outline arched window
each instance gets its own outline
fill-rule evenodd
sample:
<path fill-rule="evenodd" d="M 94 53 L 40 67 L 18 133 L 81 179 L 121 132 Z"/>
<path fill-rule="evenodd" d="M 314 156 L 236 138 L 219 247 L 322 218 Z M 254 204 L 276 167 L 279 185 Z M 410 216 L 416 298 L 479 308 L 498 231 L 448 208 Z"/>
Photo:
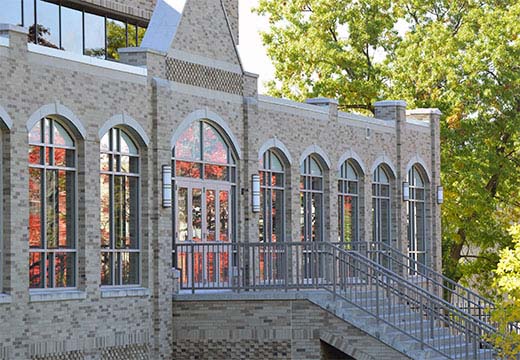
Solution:
<path fill-rule="evenodd" d="M 175 242 L 174 247 L 177 251 L 177 255 L 174 259 L 178 268 L 183 269 L 183 283 L 193 280 L 198 283 L 227 283 L 230 278 L 230 247 L 224 244 L 234 241 L 236 230 L 236 162 L 234 152 L 222 132 L 205 119 L 193 123 L 177 139 L 172 154 L 172 165 L 174 177 L 175 198 L 174 215 Z M 197 248 L 193 248 L 194 254 L 190 254 L 191 248 L 184 245 L 188 242 L 202 243 Z M 193 267 L 194 273 L 190 272 Z"/>
<path fill-rule="evenodd" d="M 341 168 L 338 186 L 338 192 L 339 196 L 338 201 L 338 220 L 339 242 L 355 242 L 359 241 L 359 177 L 354 163 L 352 159 L 345 161 Z"/>
<path fill-rule="evenodd" d="M 373 173 L 372 194 L 373 231 L 373 242 L 380 242 L 390 244 L 391 236 L 391 193 L 390 176 L 388 171 L 383 165 L 379 165 Z"/>
<path fill-rule="evenodd" d="M 101 262 L 101 286 L 110 286 L 135 285 L 140 284 L 140 237 L 139 218 L 140 206 L 139 202 L 140 190 L 140 167 L 139 148 L 130 135 L 123 128 L 115 127 L 107 132 L 101 140 L 100 151 L 100 198 Z"/>
<path fill-rule="evenodd" d="M 284 241 L 285 225 L 284 217 L 285 215 L 284 207 L 285 199 L 285 175 L 283 162 L 279 156 L 272 149 L 265 152 L 260 162 L 261 201 L 262 209 L 260 213 L 259 226 L 259 240 L 262 242 L 279 242 Z"/>
<path fill-rule="evenodd" d="M 70 288 L 76 286 L 77 242 L 77 211 L 76 194 L 77 172 L 76 145 L 75 140 L 62 121 L 51 117 L 46 117 L 37 122 L 29 133 L 29 244 L 30 248 L 29 265 L 29 288 Z"/>
<path fill-rule="evenodd" d="M 408 232 L 408 252 L 410 257 L 420 264 L 426 265 L 426 252 L 427 248 L 426 239 L 426 210 L 425 206 L 426 192 L 426 183 L 419 169 L 418 165 L 414 165 L 408 172 L 408 178 L 410 193 L 407 210 Z M 421 269 L 416 268 L 417 271 L 421 271 Z"/>
<path fill-rule="evenodd" d="M 309 155 L 301 165 L 300 188 L 301 212 L 301 241 L 322 241 L 324 231 L 323 227 L 324 219 L 323 211 L 324 207 L 324 185 L 323 170 L 317 158 L 313 155 Z"/>

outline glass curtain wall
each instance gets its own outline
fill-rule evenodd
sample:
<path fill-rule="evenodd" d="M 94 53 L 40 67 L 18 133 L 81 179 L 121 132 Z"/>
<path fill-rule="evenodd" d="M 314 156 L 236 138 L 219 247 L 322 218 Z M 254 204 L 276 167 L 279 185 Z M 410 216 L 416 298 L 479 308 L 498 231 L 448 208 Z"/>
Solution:
<path fill-rule="evenodd" d="M 35 43 L 44 46 L 105 59 L 120 60 L 116 49 L 120 48 L 140 46 L 146 30 L 146 25 L 135 20 L 115 17 L 107 13 L 95 13 L 84 10 L 80 7 L 64 6 L 58 1 L 32 0 L 2 0 L 0 15 L 0 23 L 6 23 L 20 25 L 29 28 L 29 42 Z"/>

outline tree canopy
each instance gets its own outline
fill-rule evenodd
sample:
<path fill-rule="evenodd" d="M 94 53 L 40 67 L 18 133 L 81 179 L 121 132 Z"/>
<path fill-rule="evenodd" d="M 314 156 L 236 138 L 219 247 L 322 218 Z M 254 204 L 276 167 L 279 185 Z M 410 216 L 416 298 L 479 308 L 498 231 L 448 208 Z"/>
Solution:
<path fill-rule="evenodd" d="M 520 202 L 520 61 L 520 3 L 515 0 L 301 0 L 284 1 L 274 0 L 260 0 L 257 11 L 270 19 L 270 26 L 263 39 L 274 65 L 276 80 L 267 84 L 270 94 L 298 100 L 319 96 L 338 98 L 341 108 L 370 112 L 375 101 L 390 98 L 407 100 L 409 107 L 437 107 L 443 112 L 441 124 L 442 180 L 445 190 L 445 203 L 442 210 L 444 272 L 455 280 L 468 282 L 484 291 L 489 290 L 499 257 L 499 250 L 513 244 L 508 229 L 519 220 Z"/>

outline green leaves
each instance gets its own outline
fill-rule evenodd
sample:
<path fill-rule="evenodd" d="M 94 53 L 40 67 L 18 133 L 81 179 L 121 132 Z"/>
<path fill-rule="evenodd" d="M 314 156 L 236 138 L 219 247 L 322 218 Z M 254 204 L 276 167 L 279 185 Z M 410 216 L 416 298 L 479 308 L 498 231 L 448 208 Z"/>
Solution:
<path fill-rule="evenodd" d="M 318 96 L 337 98 L 342 108 L 360 108 L 369 113 L 374 101 L 389 98 L 405 99 L 411 107 L 438 107 L 443 113 L 441 128 L 442 154 L 442 178 L 446 199 L 443 209 L 443 238 L 444 268 L 447 275 L 489 291 L 493 275 L 499 259 L 498 251 L 512 244 L 512 238 L 507 229 L 518 221 L 520 209 L 520 54 L 520 2 L 512 0 L 361 0 L 357 1 L 339 0 L 260 0 L 257 11 L 269 17 L 272 25 L 263 38 L 276 69 L 276 80 L 267 86 L 272 94 L 298 100 Z"/>

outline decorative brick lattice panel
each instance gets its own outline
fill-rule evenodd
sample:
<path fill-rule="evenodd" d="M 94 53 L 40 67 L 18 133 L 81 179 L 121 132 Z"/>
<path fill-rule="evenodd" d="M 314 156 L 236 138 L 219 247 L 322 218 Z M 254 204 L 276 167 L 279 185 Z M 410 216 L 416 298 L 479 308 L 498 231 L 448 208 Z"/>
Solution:
<path fill-rule="evenodd" d="M 166 76 L 168 80 L 190 85 L 233 94 L 242 95 L 242 75 L 237 73 L 230 72 L 184 61 L 168 57 L 166 60 Z"/>
<path fill-rule="evenodd" d="M 147 345 L 130 345 L 128 346 L 120 347 L 116 347 L 103 350 L 101 359 L 104 360 L 149 360 L 149 349 Z"/>
<path fill-rule="evenodd" d="M 79 351 L 71 351 L 73 352 L 69 352 L 56 354 L 41 356 L 35 356 L 31 357 L 31 360 L 83 360 L 84 356 L 83 352 Z"/>
<path fill-rule="evenodd" d="M 215 359 L 261 359 L 278 360 L 291 358 L 291 345 L 289 341 L 260 341 L 244 340 L 238 341 L 216 340 L 195 341 L 187 340 L 180 340 L 173 343 L 174 351 L 174 360 Z"/>

